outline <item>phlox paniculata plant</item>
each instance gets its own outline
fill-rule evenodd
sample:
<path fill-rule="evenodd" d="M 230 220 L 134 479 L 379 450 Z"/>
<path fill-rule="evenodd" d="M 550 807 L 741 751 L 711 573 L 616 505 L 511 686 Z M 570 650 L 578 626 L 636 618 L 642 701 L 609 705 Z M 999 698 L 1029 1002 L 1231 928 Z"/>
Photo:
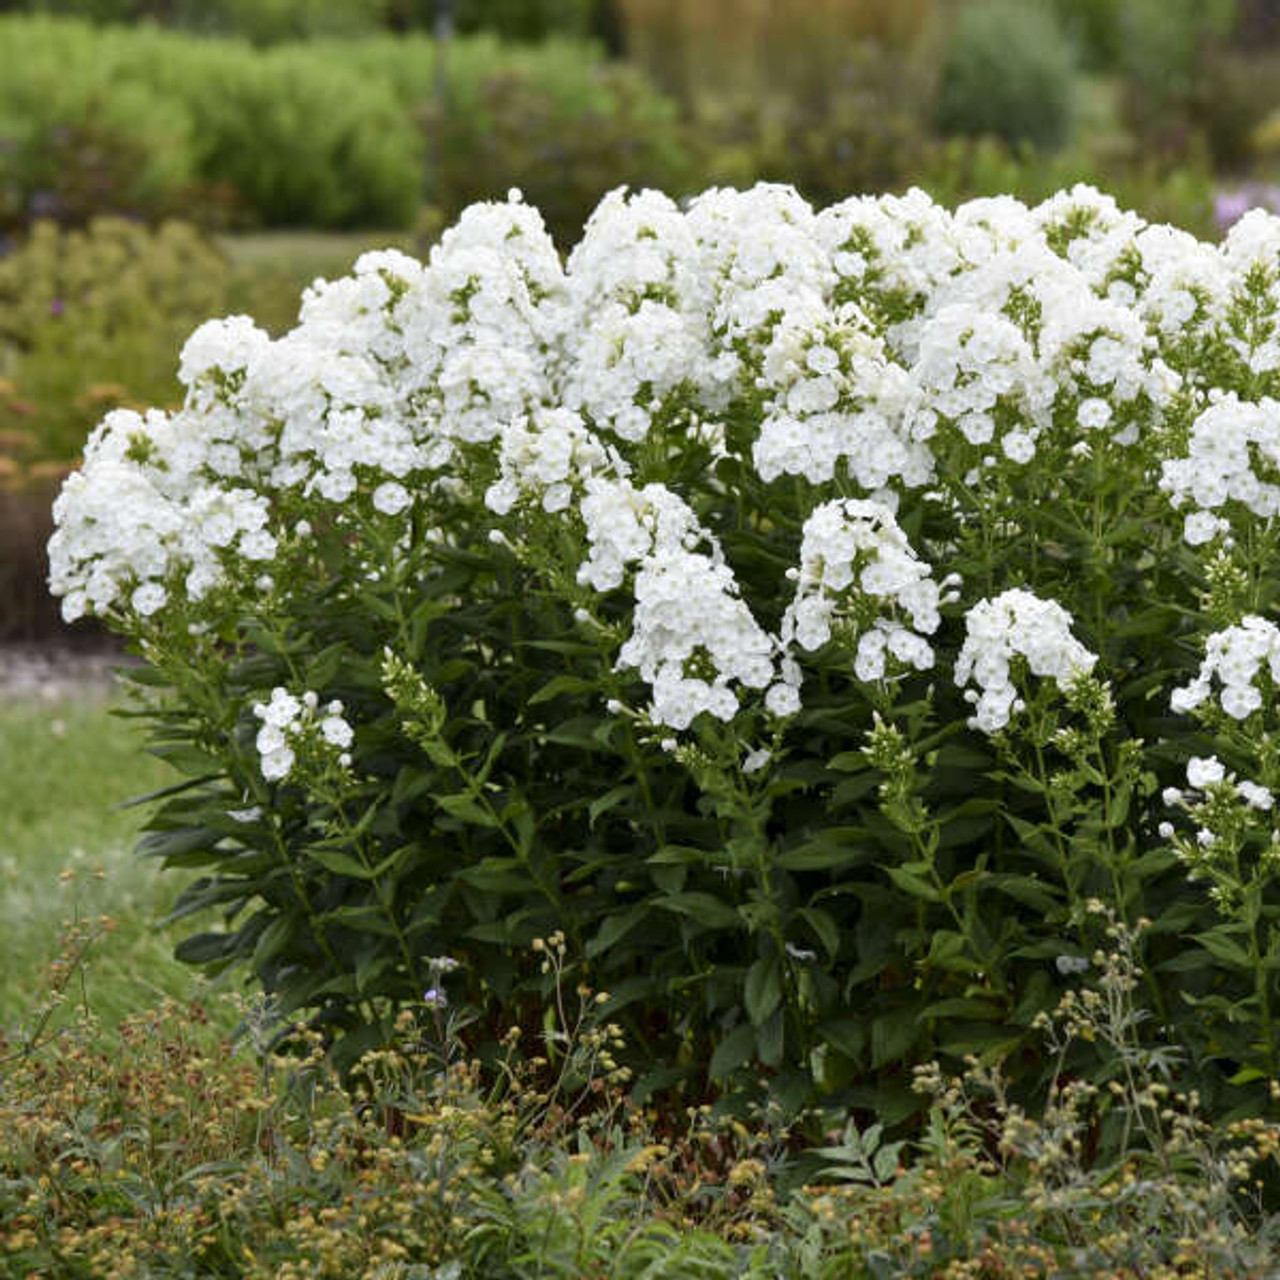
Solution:
<path fill-rule="evenodd" d="M 458 957 L 478 1049 L 536 1011 L 545 980 L 527 945 L 554 930 L 629 1031 L 646 1089 L 769 1089 L 789 1108 L 820 1098 L 901 1120 L 916 1106 L 907 1066 L 939 1055 L 1002 1054 L 1025 1084 L 1043 1070 L 1033 1026 L 1093 953 L 1091 900 L 1146 930 L 1149 1029 L 1213 1108 L 1250 1108 L 1276 1066 L 1277 891 L 1274 603 L 1280 449 L 1280 219 L 1250 213 L 1218 247 L 1143 221 L 1086 187 L 1029 208 L 1003 197 L 945 210 L 919 191 L 813 209 L 789 187 L 710 191 L 681 207 L 654 191 L 609 194 L 564 259 L 521 199 L 470 207 L 422 263 L 393 252 L 365 254 L 349 277 L 308 289 L 294 330 L 274 341 L 243 317 L 208 322 L 181 352 L 186 401 L 176 413 L 109 414 L 57 501 L 51 579 L 68 618 L 96 614 L 134 643 L 158 750 L 188 775 L 156 812 L 145 851 L 206 873 L 182 894 L 178 915 L 218 909 L 223 923 L 181 945 L 191 962 L 246 965 L 287 1009 L 308 1009 L 346 1061 L 387 1035 L 396 1011 L 430 989 L 429 956 Z"/>

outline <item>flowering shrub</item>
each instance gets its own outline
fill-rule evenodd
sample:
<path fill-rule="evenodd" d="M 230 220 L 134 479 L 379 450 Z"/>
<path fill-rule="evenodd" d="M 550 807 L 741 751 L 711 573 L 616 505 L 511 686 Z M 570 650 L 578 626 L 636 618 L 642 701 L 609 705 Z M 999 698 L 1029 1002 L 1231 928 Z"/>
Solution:
<path fill-rule="evenodd" d="M 344 1062 L 388 1038 L 396 1010 L 432 987 L 428 956 L 458 957 L 478 1051 L 548 994 L 526 944 L 556 930 L 637 1048 L 641 1087 L 750 1088 L 763 1077 L 779 1102 L 873 1105 L 887 1124 L 919 1108 L 907 1068 L 937 1055 L 1002 1054 L 1014 1088 L 1049 1076 L 1034 1027 L 1101 938 L 1095 898 L 1131 924 L 1142 917 L 1148 1034 L 1213 1112 L 1263 1108 L 1276 1066 L 1276 750 L 1273 664 L 1280 351 L 1280 219 L 1251 212 L 1218 247 L 1143 221 L 1086 187 L 1031 208 L 1000 198 L 945 211 L 923 195 L 852 199 L 817 213 L 787 187 L 708 191 L 683 210 L 655 191 L 606 197 L 565 264 L 521 199 L 469 208 L 422 264 L 392 251 L 365 255 L 351 277 L 308 290 L 296 329 L 274 342 L 243 316 L 202 325 L 181 352 L 182 410 L 109 413 L 57 501 L 51 580 L 68 618 L 97 614 L 136 644 L 159 752 L 189 776 L 159 807 L 145 851 L 210 873 L 182 895 L 178 915 L 221 908 L 225 927 L 189 938 L 179 954 L 210 967 L 246 964 L 287 1010 L 310 1009 Z"/>

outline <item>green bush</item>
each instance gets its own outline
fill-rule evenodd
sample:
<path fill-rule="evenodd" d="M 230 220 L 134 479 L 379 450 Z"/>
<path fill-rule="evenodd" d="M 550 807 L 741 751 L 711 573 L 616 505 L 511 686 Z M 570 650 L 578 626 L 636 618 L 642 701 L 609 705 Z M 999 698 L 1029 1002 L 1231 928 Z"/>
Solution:
<path fill-rule="evenodd" d="M 1051 0 L 1051 8 L 1063 30 L 1072 39 L 1084 67 L 1092 71 L 1112 71 L 1120 64 L 1125 34 L 1122 28 L 1121 11 L 1126 0 Z"/>
<path fill-rule="evenodd" d="M 193 121 L 186 108 L 143 79 L 120 76 L 105 42 L 81 24 L 8 18 L 0 20 L 0 63 L 7 69 L 0 83 L 0 215 L 9 227 L 22 224 L 35 212 L 81 220 L 94 213 L 134 211 L 149 215 L 165 212 L 198 175 L 193 150 Z"/>
<path fill-rule="evenodd" d="M 584 37 L 590 34 L 593 0 L 456 0 L 455 15 L 458 30 L 464 32 L 489 32 L 505 40 L 518 41 L 541 41 L 553 36 Z M 434 8 L 430 0 L 419 0 L 418 8 L 423 26 L 430 26 Z"/>
<path fill-rule="evenodd" d="M 392 22 L 397 28 L 416 27 L 431 30 L 437 18 L 437 0 L 16 0 L 5 8 L 22 12 L 84 19 L 103 24 L 125 24 L 149 21 L 184 30 L 241 37 L 261 46 L 330 36 L 364 36 Z M 453 0 L 455 29 L 465 33 L 487 32 L 510 41 L 537 41 L 553 36 L 584 37 L 590 33 L 595 0 Z"/>
<path fill-rule="evenodd" d="M 27 217 L 65 180 L 60 171 L 61 140 L 67 131 L 106 130 L 138 161 L 119 202 L 142 214 L 203 207 L 203 194 L 213 188 L 232 188 L 248 215 L 268 224 L 303 223 L 316 226 L 409 225 L 418 202 L 422 180 L 422 144 L 414 122 L 389 87 L 345 64 L 341 55 L 300 44 L 261 52 L 231 41 L 197 39 L 154 29 L 94 28 L 82 23 L 10 18 L 0 20 L 0 57 L 9 70 L 0 84 L 0 135 L 9 141 L 0 159 L 0 188 L 9 192 L 4 203 Z"/>
<path fill-rule="evenodd" d="M 708 192 L 683 210 L 656 193 L 606 199 L 566 264 L 522 203 L 472 206 L 422 265 L 395 254 L 362 258 L 354 276 L 308 294 L 298 328 L 274 343 L 242 317 L 200 328 L 182 352 L 187 401 L 176 415 L 112 413 L 59 498 L 50 574 L 68 617 L 101 615 L 145 656 L 156 750 L 187 777 L 156 814 L 146 852 L 204 872 L 177 909 L 225 916 L 181 945 L 181 958 L 216 969 L 246 966 L 290 1013 L 306 1008 L 345 1064 L 388 1037 L 401 1009 L 421 1003 L 439 956 L 462 961 L 456 996 L 476 1012 L 469 1046 L 491 1057 L 512 1021 L 533 1032 L 551 991 L 531 940 L 561 934 L 571 961 L 628 1031 L 644 1093 L 670 1087 L 733 1107 L 763 1088 L 789 1113 L 811 1102 L 872 1110 L 888 1126 L 919 1112 L 909 1068 L 940 1055 L 1005 1057 L 1012 1088 L 1033 1095 L 1059 1070 L 1036 1030 L 1106 934 L 1098 900 L 1144 933 L 1144 1041 L 1215 1116 L 1261 1114 L 1277 1069 L 1280 928 L 1274 675 L 1280 664 L 1276 570 L 1274 324 L 1280 224 L 1255 213 L 1219 248 L 1130 216 L 1087 188 L 1028 209 L 1006 198 L 944 211 L 922 196 L 853 199 L 818 215 L 787 188 Z M 1072 1055 L 1067 1068 L 1104 1089 L 1115 1065 Z M 1096 1136 L 1103 1150 L 1122 1141 L 1123 1120 L 1109 1116 Z"/>
<path fill-rule="evenodd" d="M 459 39 L 449 45 L 443 66 L 438 65 L 436 43 L 421 36 L 360 41 L 345 49 L 326 44 L 320 47 L 369 77 L 380 77 L 421 125 L 426 156 L 424 199 L 449 220 L 475 199 L 499 198 L 516 186 L 538 202 L 558 238 L 567 245 L 577 239 L 586 215 L 605 191 L 622 184 L 686 190 L 696 182 L 703 145 L 681 122 L 675 104 L 632 67 L 606 63 L 595 47 L 558 39 L 528 47 L 504 45 L 490 35 Z"/>
<path fill-rule="evenodd" d="M 1255 53 L 1221 50 L 1204 57 L 1195 80 L 1186 110 L 1190 126 L 1202 136 L 1216 167 L 1221 171 L 1237 174 L 1247 171 L 1259 158 L 1255 146 L 1255 136 L 1260 125 L 1280 107 L 1280 55 L 1274 51 Z"/>
<path fill-rule="evenodd" d="M 1010 194 L 1033 204 L 1084 178 L 1105 185 L 1119 201 L 1153 223 L 1168 223 L 1208 239 L 1219 232 L 1213 218 L 1213 199 L 1217 184 L 1206 154 L 1193 147 L 1174 161 L 1161 156 L 1109 158 L 1097 156 L 1087 149 L 1075 146 L 1047 155 L 1029 147 L 1011 148 L 992 138 L 956 138 L 924 145 L 912 180 L 949 208 L 970 199 Z"/>
<path fill-rule="evenodd" d="M 364 35 L 378 27 L 386 6 L 383 0 L 19 0 L 5 8 L 29 13 L 84 19 L 101 24 L 129 24 L 149 22 L 202 33 L 238 36 L 260 45 L 324 36 Z"/>
<path fill-rule="evenodd" d="M 585 220 L 605 192 L 620 185 L 686 190 L 695 180 L 694 156 L 672 102 L 656 92 L 638 71 L 624 66 L 579 67 L 566 46 L 562 61 L 547 60 L 536 69 L 499 71 L 469 83 L 457 81 L 444 105 L 428 101 L 420 117 L 431 156 L 428 196 L 450 218 L 476 200 L 500 198 L 514 186 L 541 209 L 549 229 L 561 244 L 571 245 L 579 239 Z"/>
<path fill-rule="evenodd" d="M 934 117 L 944 134 L 991 135 L 1012 143 L 1026 141 L 1047 149 L 1064 143 L 1071 125 L 1076 60 L 1071 42 L 1057 24 L 1051 10 L 1019 0 L 975 0 L 961 9 L 941 70 Z"/>
<path fill-rule="evenodd" d="M 13 384 L 15 396 L 0 402 L 0 427 L 24 436 L 23 463 L 71 463 L 78 458 L 90 429 L 106 409 L 118 404 L 173 403 L 180 399 L 175 351 L 202 317 L 225 308 L 227 269 L 222 255 L 189 226 L 168 222 L 154 231 L 126 220 L 99 218 L 83 230 L 64 230 L 51 223 L 37 223 L 28 239 L 0 262 L 0 367 Z"/>
<path fill-rule="evenodd" d="M 561 946 L 545 947 L 556 981 L 533 1045 L 513 1026 L 502 1059 L 488 1069 L 464 1059 L 465 1014 L 450 1007 L 445 974 L 431 1004 L 400 1019 L 393 1043 L 344 1081 L 325 1064 L 313 1036 L 281 1024 L 269 1005 L 240 1002 L 245 1038 L 231 1046 L 210 1023 L 210 1003 L 166 1004 L 105 1029 L 83 1014 L 47 1026 L 103 929 L 80 926 L 67 935 L 30 1027 L 0 1038 L 0 1251 L 15 1274 L 284 1277 L 412 1275 L 437 1280 L 690 1280 L 811 1280 L 826 1276 L 904 1280 L 1190 1276 L 1245 1280 L 1273 1274 L 1280 1259 L 1280 1217 L 1260 1211 L 1244 1180 L 1276 1172 L 1280 1125 L 1249 1121 L 1213 1130 L 1191 1100 L 1169 1091 L 1157 1062 L 1136 1047 L 1132 935 L 1119 930 L 1098 980 L 1068 994 L 1044 1030 L 1057 1050 L 1076 1041 L 1125 1060 L 1116 1088 L 1099 1097 L 1064 1069 L 1036 1118 L 1011 1099 L 1000 1069 L 975 1063 L 956 1079 L 931 1066 L 916 1078 L 931 1107 L 929 1128 L 916 1144 L 889 1137 L 882 1124 L 829 1115 L 821 1145 L 799 1150 L 804 1137 L 764 1111 L 749 1126 L 703 1107 L 663 1112 L 639 1105 L 613 1061 L 621 1040 L 583 988 L 570 993 Z M 1106 1111 L 1122 1113 L 1130 1123 L 1125 1149 L 1113 1160 L 1093 1156 L 1093 1128 Z M 181 1210 L 157 1212 L 178 1186 Z"/>
<path fill-rule="evenodd" d="M 918 100 L 912 95 L 910 68 L 892 54 L 864 52 L 850 60 L 851 73 L 846 83 L 808 94 L 798 92 L 784 97 L 763 93 L 747 98 L 702 96 L 697 103 L 691 134 L 702 158 L 698 169 L 710 183 L 747 187 L 758 180 L 791 183 L 816 203 L 830 203 L 852 192 L 876 192 L 904 187 L 915 181 L 930 149 Z"/>

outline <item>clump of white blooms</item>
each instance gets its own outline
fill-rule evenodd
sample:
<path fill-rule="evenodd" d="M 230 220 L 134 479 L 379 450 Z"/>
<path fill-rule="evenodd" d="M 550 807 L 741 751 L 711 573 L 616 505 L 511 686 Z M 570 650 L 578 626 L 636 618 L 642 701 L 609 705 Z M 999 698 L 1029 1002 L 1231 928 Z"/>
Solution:
<path fill-rule="evenodd" d="M 1269 519 L 1280 513 L 1280 486 L 1274 479 L 1280 460 L 1280 403 L 1266 396 L 1256 403 L 1244 402 L 1233 393 L 1218 400 L 1198 416 L 1192 428 L 1188 457 L 1164 460 L 1160 486 L 1170 494 L 1175 506 L 1191 505 L 1194 509 L 1185 518 L 1184 537 L 1193 546 L 1211 541 L 1218 533 L 1230 530 L 1229 520 L 1217 513 L 1229 503 L 1239 503 L 1258 518 Z"/>
<path fill-rule="evenodd" d="M 1187 685 L 1174 690 L 1171 696 L 1171 707 L 1177 713 L 1188 713 L 1201 706 L 1212 695 L 1215 676 L 1221 687 L 1219 699 L 1222 710 L 1233 719 L 1242 720 L 1263 705 L 1263 694 L 1255 681 L 1265 665 L 1273 681 L 1280 683 L 1280 630 L 1270 621 L 1255 615 L 1248 615 L 1238 624 L 1213 633 L 1207 638 L 1205 658 L 1195 679 Z"/>
<path fill-rule="evenodd" d="M 966 636 L 955 665 L 955 682 L 962 689 L 972 681 L 978 688 L 966 690 L 966 698 L 976 705 L 969 724 L 989 734 L 1007 726 L 1012 715 L 1025 707 L 1014 681 L 1013 663 L 1021 658 L 1033 676 L 1052 679 L 1061 687 L 1078 675 L 1091 671 L 1097 658 L 1071 635 L 1072 617 L 1058 603 L 1040 598 L 1022 589 L 1012 589 L 992 599 L 981 600 L 966 614 Z"/>
<path fill-rule="evenodd" d="M 955 428 L 970 445 L 986 449 L 996 443 L 1007 458 L 1018 464 L 1025 464 L 1035 455 L 1036 440 L 1049 421 L 1056 385 L 1037 364 L 1030 341 L 1015 324 L 972 303 L 954 303 L 945 307 L 928 321 L 922 332 L 917 358 L 912 369 L 912 380 L 932 426 L 938 419 Z"/>
<path fill-rule="evenodd" d="M 307 691 L 298 697 L 279 686 L 273 689 L 270 701 L 253 705 L 253 714 L 262 723 L 255 740 L 262 774 L 267 781 L 283 781 L 293 772 L 300 752 L 308 751 L 322 758 L 330 757 L 343 767 L 351 762 L 347 750 L 355 740 L 352 726 L 343 716 L 344 706 L 335 699 L 322 707 L 315 691 Z"/>
<path fill-rule="evenodd" d="M 951 517 L 961 535 L 973 532 L 973 498 L 1024 486 L 1028 502 L 1052 502 L 1063 471 L 1127 457 L 1167 494 L 1170 518 L 1194 547 L 1280 513 L 1280 344 L 1274 318 L 1242 326 L 1231 318 L 1280 304 L 1280 219 L 1252 213 L 1218 247 L 1144 221 L 1084 186 L 1029 208 L 1010 198 L 973 201 L 951 213 L 922 193 L 856 197 L 817 213 L 790 187 L 763 184 L 748 191 L 710 190 L 681 207 L 659 192 L 611 192 L 565 259 L 519 194 L 468 209 L 422 263 L 394 251 L 364 254 L 349 277 L 309 288 L 295 329 L 275 340 L 242 315 L 202 324 L 180 354 L 185 403 L 173 413 L 109 413 L 56 502 L 50 581 L 68 619 L 97 614 L 143 637 L 169 626 L 212 635 L 267 588 L 289 591 L 288 556 L 305 554 L 309 531 L 335 527 L 355 547 L 374 528 L 379 552 L 355 552 L 349 573 L 380 578 L 389 548 L 446 525 L 438 510 L 446 499 L 488 523 L 492 541 L 569 557 L 560 579 L 579 590 L 573 609 L 617 637 L 616 665 L 650 684 L 652 721 L 680 731 L 704 714 L 726 721 L 757 701 L 776 717 L 800 711 L 803 667 L 836 634 L 849 643 L 849 674 L 865 682 L 944 666 L 947 601 L 939 592 L 959 543 L 909 539 L 895 512 Z M 1017 664 L 1060 683 L 1094 665 L 1059 605 L 1016 589 L 970 605 L 952 676 L 975 707 L 972 724 L 993 733 L 1018 709 Z M 769 493 L 800 495 L 800 528 L 771 525 L 766 500 L 755 535 L 786 547 L 795 594 L 782 616 L 755 601 L 727 548 L 734 474 Z M 1219 680 L 1223 710 L 1239 720 L 1259 705 L 1259 666 L 1280 672 L 1275 626 L 1252 617 L 1213 636 L 1199 677 L 1173 697 L 1178 711 L 1198 707 Z M 273 697 L 262 730 L 264 771 L 288 777 L 293 720 Z"/>
<path fill-rule="evenodd" d="M 499 457 L 500 479 L 490 486 L 485 497 L 487 507 L 499 515 L 506 515 L 523 499 L 534 502 L 549 514 L 564 511 L 581 491 L 589 478 L 598 474 L 625 476 L 629 469 L 615 449 L 588 428 L 579 414 L 568 409 L 544 409 L 536 411 L 531 421 L 513 421 L 502 437 Z"/>
<path fill-rule="evenodd" d="M 818 507 L 804 524 L 800 568 L 789 571 L 796 584 L 796 595 L 782 623 L 782 640 L 811 651 L 819 648 L 831 638 L 833 622 L 839 616 L 857 640 L 855 672 L 860 680 L 880 679 L 886 672 L 886 653 L 902 665 L 925 671 L 934 664 L 934 650 L 924 637 L 933 634 L 940 625 L 938 584 L 932 579 L 929 566 L 918 558 L 887 504 L 873 500 L 833 500 Z"/>

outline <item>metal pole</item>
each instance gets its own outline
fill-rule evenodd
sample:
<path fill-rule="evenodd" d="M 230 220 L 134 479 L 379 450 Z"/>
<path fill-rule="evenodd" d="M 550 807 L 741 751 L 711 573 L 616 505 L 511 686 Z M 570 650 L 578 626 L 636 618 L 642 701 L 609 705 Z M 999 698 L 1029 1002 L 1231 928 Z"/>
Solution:
<path fill-rule="evenodd" d="M 454 33 L 454 0 L 435 0 L 433 88 L 433 96 L 436 106 L 433 133 L 428 142 L 429 164 L 427 202 L 441 206 L 440 195 L 443 170 L 443 148 L 440 141 L 448 108 L 449 89 L 448 80 L 448 49 Z"/>

